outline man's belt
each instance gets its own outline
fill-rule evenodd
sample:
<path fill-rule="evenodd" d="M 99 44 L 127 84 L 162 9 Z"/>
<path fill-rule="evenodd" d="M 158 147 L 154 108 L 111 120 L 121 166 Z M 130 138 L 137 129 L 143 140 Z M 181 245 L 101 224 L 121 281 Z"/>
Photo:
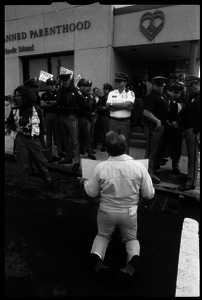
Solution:
<path fill-rule="evenodd" d="M 121 118 L 111 117 L 110 118 L 110 119 L 119 121 L 123 121 L 130 120 L 130 117 Z"/>

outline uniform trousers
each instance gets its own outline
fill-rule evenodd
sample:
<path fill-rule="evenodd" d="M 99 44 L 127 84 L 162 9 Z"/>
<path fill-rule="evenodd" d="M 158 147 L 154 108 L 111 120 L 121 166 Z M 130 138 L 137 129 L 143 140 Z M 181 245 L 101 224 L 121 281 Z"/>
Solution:
<path fill-rule="evenodd" d="M 87 149 L 88 154 L 92 154 L 91 136 L 91 122 L 85 117 L 80 117 L 78 121 L 79 133 L 80 149 L 83 150 L 86 145 Z"/>
<path fill-rule="evenodd" d="M 29 171 L 30 161 L 32 160 L 34 164 L 37 168 L 41 176 L 44 180 L 47 183 L 52 181 L 48 170 L 46 164 L 43 153 L 43 150 L 40 142 L 38 138 L 39 137 L 34 137 L 28 136 L 18 133 L 15 139 L 16 147 L 17 154 L 16 155 L 18 167 L 20 178 L 20 182 L 21 186 L 25 189 L 29 187 Z"/>
<path fill-rule="evenodd" d="M 60 153 L 62 152 L 62 146 L 59 137 L 59 118 L 57 113 L 53 112 L 46 112 L 45 117 L 46 138 L 46 156 L 48 160 L 52 160 L 53 157 L 52 152 L 52 146 L 53 136 L 55 137 L 57 146 L 57 152 Z"/>
<path fill-rule="evenodd" d="M 126 151 L 125 153 L 128 155 L 129 155 L 129 151 L 130 137 L 130 130 L 131 132 L 130 125 L 130 119 L 125 120 L 121 120 L 121 117 L 120 120 L 116 120 L 111 118 L 109 124 L 109 131 L 114 131 L 118 133 L 119 134 L 123 134 L 125 136 L 127 144 Z"/>
<path fill-rule="evenodd" d="M 105 138 L 106 134 L 109 130 L 109 117 L 107 116 L 100 116 L 98 115 L 95 125 L 94 138 L 94 142 L 96 146 L 98 142 L 101 142 L 104 147 L 105 142 Z"/>
<path fill-rule="evenodd" d="M 159 166 L 160 164 L 160 158 L 161 160 L 160 154 L 162 153 L 162 149 L 164 133 L 164 126 L 156 127 L 155 128 L 151 125 L 144 124 L 144 130 L 146 138 L 146 142 L 145 159 L 149 159 L 149 162 L 148 171 L 151 177 L 153 177 L 153 173 L 155 170 L 155 166 Z"/>
<path fill-rule="evenodd" d="M 99 255 L 102 260 L 104 260 L 106 251 L 109 243 L 111 239 L 111 236 L 117 226 L 118 226 L 122 237 L 122 241 L 125 242 L 127 255 L 127 262 L 135 255 L 140 255 L 140 247 L 139 242 L 137 239 L 137 212 L 133 215 L 129 215 L 128 209 L 122 209 L 118 212 L 109 212 L 103 211 L 99 209 L 98 211 L 97 220 L 98 233 L 95 238 L 91 249 L 91 253 L 95 253 Z"/>
<path fill-rule="evenodd" d="M 193 132 L 193 128 L 190 128 L 184 131 L 184 136 L 186 144 L 188 160 L 187 163 L 187 183 L 192 185 L 195 186 L 196 186 L 198 173 L 198 161 L 199 143 L 197 137 L 197 135 Z"/>
<path fill-rule="evenodd" d="M 74 157 L 74 161 L 75 163 L 79 163 L 80 161 L 80 155 L 78 137 L 78 121 L 75 115 L 76 114 L 72 114 L 68 116 L 65 116 L 61 115 L 60 118 L 60 128 L 61 126 L 62 137 L 65 149 L 65 159 L 70 160 L 72 159 L 72 155 Z"/>

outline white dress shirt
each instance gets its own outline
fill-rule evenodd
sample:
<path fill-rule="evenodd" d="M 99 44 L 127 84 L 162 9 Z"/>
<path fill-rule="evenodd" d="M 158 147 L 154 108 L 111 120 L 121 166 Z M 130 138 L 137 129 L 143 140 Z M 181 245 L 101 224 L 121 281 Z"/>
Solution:
<path fill-rule="evenodd" d="M 118 103 L 122 103 L 128 101 L 134 103 L 135 99 L 135 95 L 134 92 L 129 90 L 127 93 L 125 89 L 121 94 L 117 89 L 115 90 L 110 92 L 108 96 L 107 102 L 105 103 L 111 103 L 109 104 Z M 110 111 L 110 117 L 123 118 L 130 117 L 131 114 L 131 110 L 118 110 L 116 111 Z"/>
<path fill-rule="evenodd" d="M 86 181 L 84 185 L 85 190 L 87 194 L 91 197 L 97 197 L 100 193 L 100 209 L 104 211 L 119 211 L 127 209 L 133 206 L 138 204 L 140 194 L 145 198 L 150 199 L 154 197 L 155 191 L 153 187 L 152 181 L 150 176 L 143 164 L 135 160 L 131 157 L 125 154 L 118 156 L 114 157 L 110 156 L 107 160 L 99 163 L 96 167 L 94 171 L 94 175 L 92 179 Z"/>

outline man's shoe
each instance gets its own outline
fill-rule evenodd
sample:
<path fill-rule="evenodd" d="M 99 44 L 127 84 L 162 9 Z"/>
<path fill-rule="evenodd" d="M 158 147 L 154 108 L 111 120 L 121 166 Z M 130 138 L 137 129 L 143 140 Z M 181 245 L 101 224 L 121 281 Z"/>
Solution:
<path fill-rule="evenodd" d="M 72 164 L 73 160 L 71 159 L 67 160 L 69 159 L 65 159 L 61 161 L 60 160 L 58 164 Z"/>
<path fill-rule="evenodd" d="M 92 154 L 88 154 L 88 158 L 93 159 L 91 160 L 96 160 L 96 157 Z"/>
<path fill-rule="evenodd" d="M 84 149 L 80 149 L 80 154 L 85 155 L 85 151 L 86 152 Z"/>
<path fill-rule="evenodd" d="M 93 150 L 92 149 L 92 154 L 96 154 L 97 153 Z"/>
<path fill-rule="evenodd" d="M 124 283 L 129 282 L 132 277 L 136 274 L 139 264 L 140 259 L 139 255 L 134 255 L 125 267 L 119 270 L 117 276 L 117 280 Z"/>
<path fill-rule="evenodd" d="M 75 163 L 73 167 L 72 166 L 72 171 L 77 171 L 79 169 L 80 165 L 80 163 Z"/>
<path fill-rule="evenodd" d="M 172 169 L 173 174 L 180 175 L 181 174 L 179 168 L 173 168 L 173 171 Z"/>
<path fill-rule="evenodd" d="M 90 266 L 94 273 L 95 274 L 101 279 L 107 280 L 111 279 L 111 277 L 114 273 L 113 269 L 103 264 L 103 263 L 100 257 L 95 253 L 91 253 L 89 259 Z"/>
<path fill-rule="evenodd" d="M 105 147 L 102 147 L 101 150 L 101 152 L 106 152 L 107 151 Z"/>
<path fill-rule="evenodd" d="M 63 158 L 65 158 L 65 153 L 58 153 L 58 157 L 59 156 Z"/>
<path fill-rule="evenodd" d="M 56 162 L 60 161 L 62 158 L 63 157 L 59 157 L 53 156 L 51 160 L 47 162 L 50 162 L 48 163 Z"/>
<path fill-rule="evenodd" d="M 178 188 L 178 190 L 183 191 L 194 190 L 195 188 L 196 187 L 190 184 L 185 183 L 185 184 L 180 185 Z"/>
<path fill-rule="evenodd" d="M 157 176 L 153 175 L 152 178 L 152 182 L 155 184 L 159 184 L 161 181 Z"/>

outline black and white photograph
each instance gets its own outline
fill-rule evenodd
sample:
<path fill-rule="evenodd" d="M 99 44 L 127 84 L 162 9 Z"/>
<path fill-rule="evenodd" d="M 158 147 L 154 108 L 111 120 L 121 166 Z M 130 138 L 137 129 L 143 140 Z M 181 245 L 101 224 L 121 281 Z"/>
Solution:
<path fill-rule="evenodd" d="M 5 68 L 4 79 L 5 180 L 4 215 L 4 291 L 5 297 L 167 297 L 200 297 L 200 77 L 200 4 L 194 1 L 189 4 L 114 4 L 98 2 L 83 3 L 53 2 L 45 4 L 4 4 L 4 64 Z"/>

